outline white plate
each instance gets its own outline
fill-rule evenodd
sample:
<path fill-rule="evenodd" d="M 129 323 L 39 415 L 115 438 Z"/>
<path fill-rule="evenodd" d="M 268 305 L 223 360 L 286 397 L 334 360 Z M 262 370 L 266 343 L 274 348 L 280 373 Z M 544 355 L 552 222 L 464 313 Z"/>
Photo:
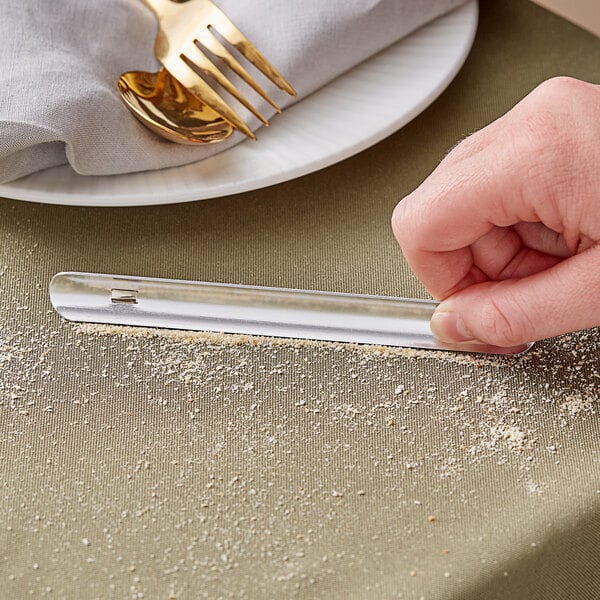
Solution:
<path fill-rule="evenodd" d="M 258 143 L 241 143 L 212 157 L 190 165 L 155 171 L 113 176 L 79 176 L 68 166 L 52 168 L 0 186 L 0 197 L 56 204 L 93 206 L 127 206 L 174 203 L 219 197 L 269 186 L 313 172 L 356 154 L 395 132 L 420 113 L 439 96 L 460 69 L 471 47 L 478 22 L 478 3 L 474 0 L 462 7 L 438 19 L 353 69 L 275 118 L 270 128 L 261 130 Z"/>

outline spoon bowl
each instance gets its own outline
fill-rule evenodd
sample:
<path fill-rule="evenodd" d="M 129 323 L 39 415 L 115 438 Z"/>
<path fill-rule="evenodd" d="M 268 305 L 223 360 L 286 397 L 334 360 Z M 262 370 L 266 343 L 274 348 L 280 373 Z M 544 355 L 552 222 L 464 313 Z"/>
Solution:
<path fill-rule="evenodd" d="M 233 127 L 212 109 L 170 75 L 165 69 L 161 68 L 158 72 L 131 71 L 122 74 L 118 81 L 118 88 L 121 96 L 126 105 L 139 121 L 155 133 L 170 141 L 191 145 L 218 143 L 226 139 L 233 133 Z"/>

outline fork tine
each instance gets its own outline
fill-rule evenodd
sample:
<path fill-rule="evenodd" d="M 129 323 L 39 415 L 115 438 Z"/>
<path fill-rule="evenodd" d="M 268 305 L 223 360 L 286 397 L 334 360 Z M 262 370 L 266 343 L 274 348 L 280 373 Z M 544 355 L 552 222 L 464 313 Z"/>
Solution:
<path fill-rule="evenodd" d="M 211 11 L 211 21 L 210 25 L 217 30 L 219 34 L 231 44 L 252 64 L 258 69 L 271 81 L 281 89 L 285 91 L 292 96 L 296 96 L 295 90 L 258 50 L 218 7 L 215 6 Z"/>
<path fill-rule="evenodd" d="M 274 108 L 281 113 L 281 109 L 270 97 L 256 81 L 214 35 L 208 27 L 198 37 L 196 41 L 220 59 L 233 71 L 240 77 L 250 86 Z"/>
<path fill-rule="evenodd" d="M 215 91 L 182 60 L 178 58 L 164 65 L 171 75 L 180 82 L 183 86 L 188 88 L 191 92 L 203 101 L 212 109 L 219 114 L 234 127 L 242 132 L 251 139 L 256 140 L 256 136 L 254 134 L 240 117 Z"/>
<path fill-rule="evenodd" d="M 211 77 L 230 94 L 266 125 L 270 124 L 222 73 L 202 51 L 195 43 L 191 43 L 180 56 L 192 69 L 198 69 Z"/>

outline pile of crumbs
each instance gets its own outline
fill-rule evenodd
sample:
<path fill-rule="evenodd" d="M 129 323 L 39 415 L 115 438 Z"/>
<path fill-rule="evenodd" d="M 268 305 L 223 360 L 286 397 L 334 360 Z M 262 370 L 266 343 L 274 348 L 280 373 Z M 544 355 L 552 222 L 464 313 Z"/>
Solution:
<path fill-rule="evenodd" d="M 428 457 L 443 478 L 461 472 L 466 466 L 494 456 L 503 462 L 512 454 L 531 454 L 539 449 L 536 425 L 541 414 L 550 415 L 563 428 L 570 428 L 577 417 L 596 414 L 598 407 L 599 364 L 597 359 L 600 342 L 599 330 L 589 330 L 540 344 L 521 356 L 497 356 L 252 336 L 61 322 L 55 331 L 32 325 L 21 331 L 11 331 L 7 323 L 0 323 L 0 406 L 26 417 L 38 412 L 53 412 L 69 401 L 78 405 L 92 402 L 102 390 L 106 401 L 122 390 L 135 390 L 135 395 L 155 404 L 181 403 L 178 408 L 188 410 L 190 420 L 202 418 L 196 400 L 209 395 L 217 402 L 236 403 L 236 397 L 256 396 L 256 402 L 240 402 L 240 410 L 255 410 L 268 394 L 293 398 L 295 407 L 348 428 L 383 426 L 397 429 L 416 438 L 414 418 L 408 415 L 426 410 L 449 432 L 444 453 Z M 70 393 L 48 397 L 47 390 L 75 380 L 81 383 L 76 398 Z M 402 460 L 414 468 L 428 453 L 424 446 Z M 560 444 L 551 441 L 545 445 L 556 449 Z"/>

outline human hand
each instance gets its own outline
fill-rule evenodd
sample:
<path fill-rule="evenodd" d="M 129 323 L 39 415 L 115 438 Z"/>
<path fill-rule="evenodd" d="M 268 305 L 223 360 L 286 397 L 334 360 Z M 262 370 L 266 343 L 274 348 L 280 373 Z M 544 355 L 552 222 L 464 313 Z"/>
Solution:
<path fill-rule="evenodd" d="M 507 347 L 600 325 L 600 87 L 570 78 L 554 78 L 543 83 L 505 115 L 457 145 L 423 183 L 397 205 L 392 218 L 393 231 L 411 268 L 434 297 L 442 300 L 431 321 L 432 332 L 443 342 L 463 342 L 469 340 Z"/>

